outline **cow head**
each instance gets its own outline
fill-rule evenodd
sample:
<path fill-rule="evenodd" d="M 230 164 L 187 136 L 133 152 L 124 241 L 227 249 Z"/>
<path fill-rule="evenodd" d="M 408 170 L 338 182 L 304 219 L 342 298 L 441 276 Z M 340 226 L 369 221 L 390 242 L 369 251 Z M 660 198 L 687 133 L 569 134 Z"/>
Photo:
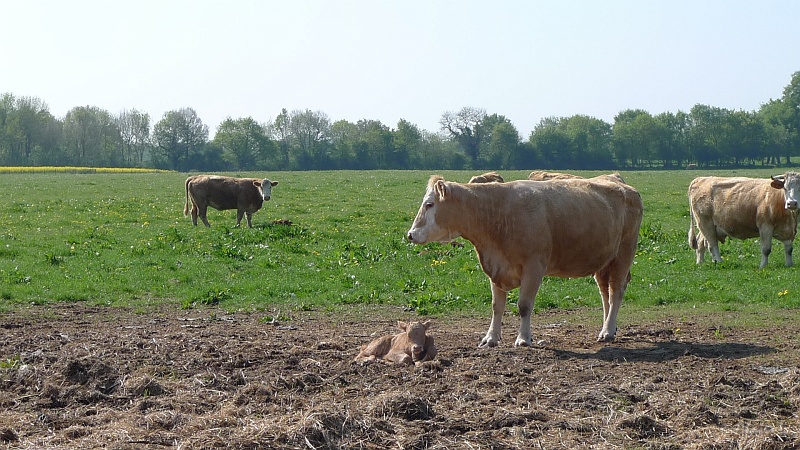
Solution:
<path fill-rule="evenodd" d="M 787 172 L 786 174 L 778 176 L 771 176 L 772 180 L 771 184 L 773 188 L 784 190 L 785 204 L 785 208 L 789 210 L 796 211 L 798 208 L 798 197 L 800 197 L 800 174 L 793 172 Z"/>
<path fill-rule="evenodd" d="M 428 184 L 427 190 L 423 198 L 422 204 L 407 235 L 409 241 L 416 244 L 424 244 L 430 242 L 448 242 L 460 236 L 458 233 L 438 225 L 436 221 L 437 210 L 449 195 L 450 188 L 442 177 L 438 176 L 432 176 Z"/>
<path fill-rule="evenodd" d="M 279 183 L 276 181 L 271 181 L 265 178 L 261 181 L 254 181 L 253 184 L 258 188 L 261 193 L 263 200 L 266 201 L 270 200 L 271 196 L 271 191 L 272 187 L 277 185 Z"/>
<path fill-rule="evenodd" d="M 420 355 L 425 349 L 426 337 L 426 333 L 432 321 L 420 322 L 409 322 L 409 323 L 398 321 L 398 327 L 406 333 L 412 355 Z"/>

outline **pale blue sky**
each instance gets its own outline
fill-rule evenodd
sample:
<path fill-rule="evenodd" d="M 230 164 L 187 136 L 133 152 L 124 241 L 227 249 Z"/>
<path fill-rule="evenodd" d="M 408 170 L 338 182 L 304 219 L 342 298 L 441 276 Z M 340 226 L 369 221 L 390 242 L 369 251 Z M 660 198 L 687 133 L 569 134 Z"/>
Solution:
<path fill-rule="evenodd" d="M 213 133 L 223 119 L 251 116 L 261 123 L 275 118 L 282 108 L 321 111 L 334 120 L 376 119 L 393 128 L 401 117 L 429 131 L 438 131 L 441 114 L 468 106 L 507 116 L 525 139 L 543 117 L 585 114 L 611 122 L 619 111 L 637 107 L 653 113 L 687 111 L 697 103 L 732 109 L 755 110 L 772 98 L 780 98 L 793 73 L 800 70 L 800 1 L 682 1 L 551 1 L 283 0 L 179 0 L 0 0 L 0 93 L 40 97 L 58 118 L 75 106 L 97 106 L 115 114 L 127 108 L 148 112 L 154 124 L 169 110 L 192 106 Z"/>

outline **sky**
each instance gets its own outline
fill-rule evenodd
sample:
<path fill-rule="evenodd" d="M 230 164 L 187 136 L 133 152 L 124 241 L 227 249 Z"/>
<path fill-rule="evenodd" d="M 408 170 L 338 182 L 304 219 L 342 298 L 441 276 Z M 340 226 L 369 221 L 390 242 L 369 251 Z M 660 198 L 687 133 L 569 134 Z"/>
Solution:
<path fill-rule="evenodd" d="M 250 117 L 261 123 L 272 121 L 283 109 L 320 111 L 334 121 L 378 120 L 394 129 L 401 118 L 427 131 L 439 132 L 442 114 L 468 107 L 507 117 L 525 141 L 542 118 L 587 115 L 612 123 L 620 111 L 639 108 L 655 114 L 690 110 L 696 104 L 753 112 L 769 100 L 780 98 L 794 73 L 800 70 L 800 1 L 678 0 L 582 0 L 278 0 L 0 0 L 0 93 L 40 98 L 59 119 L 76 106 L 94 106 L 115 114 L 131 109 L 149 113 L 153 125 L 172 109 L 193 108 L 212 134 L 224 119 Z"/>

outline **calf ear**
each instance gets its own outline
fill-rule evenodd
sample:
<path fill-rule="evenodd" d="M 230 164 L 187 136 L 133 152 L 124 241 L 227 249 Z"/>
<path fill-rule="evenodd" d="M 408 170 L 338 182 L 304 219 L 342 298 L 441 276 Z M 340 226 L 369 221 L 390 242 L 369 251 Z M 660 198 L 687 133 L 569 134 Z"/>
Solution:
<path fill-rule="evenodd" d="M 253 181 L 253 185 L 260 188 L 262 185 L 263 184 L 259 181 Z"/>
<path fill-rule="evenodd" d="M 275 186 L 279 184 L 278 181 L 272 181 L 271 184 L 271 186 Z"/>
<path fill-rule="evenodd" d="M 432 321 L 430 320 L 428 320 L 422 323 L 422 324 L 426 331 L 429 329 L 432 324 Z"/>
<path fill-rule="evenodd" d="M 444 181 L 445 180 L 437 180 L 434 186 L 434 190 L 436 194 L 439 201 L 443 201 L 448 194 L 448 188 Z"/>
<path fill-rule="evenodd" d="M 406 331 L 408 326 L 406 322 L 398 321 L 397 324 L 398 328 L 399 328 L 404 331 Z"/>
<path fill-rule="evenodd" d="M 784 187 L 784 183 L 785 179 L 784 176 L 771 176 L 772 180 L 771 185 L 774 188 L 779 189 L 783 189 Z"/>

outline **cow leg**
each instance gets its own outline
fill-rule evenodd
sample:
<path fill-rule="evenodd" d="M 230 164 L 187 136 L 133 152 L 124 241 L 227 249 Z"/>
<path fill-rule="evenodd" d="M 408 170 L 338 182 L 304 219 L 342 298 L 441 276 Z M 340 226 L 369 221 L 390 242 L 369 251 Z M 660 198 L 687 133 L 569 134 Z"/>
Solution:
<path fill-rule="evenodd" d="M 492 282 L 491 284 L 492 300 L 492 317 L 490 326 L 485 336 L 480 342 L 479 347 L 494 347 L 498 345 L 501 337 L 502 317 L 504 313 L 507 299 L 507 292 L 503 290 Z"/>
<path fill-rule="evenodd" d="M 772 247 L 772 240 L 773 228 L 769 227 L 761 227 L 759 229 L 761 248 L 761 263 L 759 268 L 762 269 L 767 266 L 769 257 Z"/>
<path fill-rule="evenodd" d="M 249 228 L 252 228 L 252 222 L 251 224 L 252 217 L 252 213 L 250 212 L 246 212 L 246 217 L 247 223 Z"/>
<path fill-rule="evenodd" d="M 192 222 L 194 226 L 197 226 L 198 212 L 198 207 L 193 203 L 191 211 Z"/>
<path fill-rule="evenodd" d="M 793 240 L 786 240 L 782 242 L 784 246 L 785 256 L 785 266 L 789 267 L 793 266 L 793 260 L 792 256 L 793 248 Z"/>
<path fill-rule="evenodd" d="M 242 219 L 244 215 L 245 211 L 240 209 L 238 209 L 237 212 L 237 216 L 236 227 L 239 227 Z M 249 222 L 249 217 L 248 220 Z"/>
<path fill-rule="evenodd" d="M 530 346 L 532 341 L 531 330 L 531 318 L 535 302 L 535 298 L 537 294 L 543 278 L 543 272 L 537 271 L 532 271 L 532 274 L 523 278 L 519 294 L 518 306 L 520 317 L 520 326 L 518 336 L 515 342 L 514 346 Z"/>
<path fill-rule="evenodd" d="M 705 255 L 707 248 L 706 239 L 701 235 L 697 240 L 696 259 L 696 264 L 702 264 L 704 261 Z"/>
<path fill-rule="evenodd" d="M 603 297 L 604 315 L 603 327 L 598 337 L 598 342 L 609 341 L 614 341 L 617 328 L 617 318 L 627 285 L 630 280 L 630 272 L 622 266 L 605 269 L 594 276 Z"/>
<path fill-rule="evenodd" d="M 207 206 L 202 206 L 198 208 L 198 213 L 197 213 L 206 227 L 210 227 L 210 224 L 207 219 Z M 197 222 L 194 212 L 193 213 L 193 222 L 196 226 Z"/>

